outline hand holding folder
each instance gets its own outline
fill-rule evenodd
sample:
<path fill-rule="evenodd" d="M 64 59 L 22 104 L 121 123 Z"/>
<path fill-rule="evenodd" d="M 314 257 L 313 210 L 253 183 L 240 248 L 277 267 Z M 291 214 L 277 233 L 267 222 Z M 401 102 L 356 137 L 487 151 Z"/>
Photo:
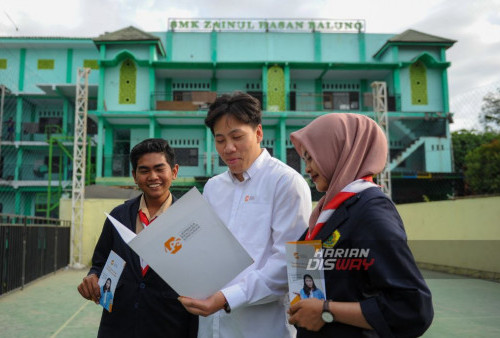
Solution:
<path fill-rule="evenodd" d="M 106 214 L 125 242 L 166 282 L 180 295 L 200 299 L 205 299 L 221 289 L 241 272 L 254 262 L 246 251 L 218 217 L 207 202 L 195 187 L 193 188 L 173 204 L 151 224 L 137 235 L 110 215 Z"/>

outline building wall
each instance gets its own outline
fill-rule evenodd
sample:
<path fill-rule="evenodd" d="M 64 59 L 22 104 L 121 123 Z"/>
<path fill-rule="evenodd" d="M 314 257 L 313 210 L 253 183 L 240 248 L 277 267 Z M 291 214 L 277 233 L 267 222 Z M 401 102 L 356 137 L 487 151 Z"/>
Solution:
<path fill-rule="evenodd" d="M 265 134 L 263 146 L 271 150 L 274 156 L 286 161 L 290 158 L 295 168 L 303 171 L 303 166 L 293 154 L 289 140 L 280 137 L 308 123 L 316 116 L 332 112 L 351 112 L 373 116 L 369 95 L 372 81 L 386 81 L 388 89 L 391 121 L 398 120 L 407 125 L 394 134 L 391 130 L 391 152 L 403 150 L 423 137 L 430 138 L 394 169 L 395 173 L 423 171 L 451 172 L 451 152 L 448 139 L 448 121 L 444 115 L 435 116 L 447 106 L 447 96 L 443 94 L 442 71 L 446 64 L 435 65 L 435 61 L 445 62 L 440 47 L 427 47 L 425 43 L 412 46 L 389 47 L 376 60 L 373 56 L 396 34 L 336 33 L 217 32 L 201 33 L 158 32 L 152 34 L 159 36 L 167 55 L 154 55 L 152 44 L 103 42 L 96 45 L 92 39 L 27 38 L 0 38 L 0 59 L 7 60 L 7 69 L 0 69 L 0 84 L 4 83 L 19 96 L 9 96 L 4 119 L 11 117 L 15 120 L 15 141 L 1 145 L 4 158 L 3 178 L 13 180 L 6 183 L 3 191 L 15 193 L 15 203 L 11 199 L 6 205 L 22 211 L 21 196 L 28 191 L 18 189 L 18 185 L 29 186 L 31 181 L 37 181 L 37 187 L 49 185 L 46 159 L 51 151 L 53 157 L 63 157 L 61 150 L 48 145 L 48 137 L 60 134 L 40 126 L 57 123 L 69 142 L 74 130 L 74 101 L 58 85 L 64 84 L 75 85 L 77 68 L 83 66 L 86 60 L 96 61 L 89 77 L 91 88 L 89 114 L 91 121 L 89 135 L 96 141 L 92 171 L 99 179 L 128 178 L 130 171 L 127 154 L 131 147 L 146 137 L 166 137 L 191 164 L 181 163 L 180 177 L 189 179 L 206 178 L 227 169 L 219 161 L 211 136 L 203 124 L 208 102 L 198 106 L 166 103 L 173 110 L 156 111 L 156 101 L 179 99 L 176 91 L 184 92 L 187 101 L 191 91 L 215 91 L 220 94 L 238 90 L 256 93 L 262 100 Z M 414 106 L 411 101 L 411 87 L 408 68 L 397 68 L 398 64 L 406 65 L 419 57 L 426 65 L 428 104 Z M 136 66 L 135 103 L 120 104 L 120 69 L 125 59 L 131 59 Z M 70 178 L 71 164 L 65 156 L 61 174 L 53 167 L 52 183 Z M 54 70 L 38 70 L 38 59 L 54 59 Z M 51 94 L 44 98 L 40 89 L 42 83 Z M 434 114 L 429 123 L 423 123 L 429 113 Z"/>
<path fill-rule="evenodd" d="M 172 61 L 207 62 L 211 62 L 211 34 L 203 33 L 168 33 L 172 35 L 172 41 L 173 49 L 166 52 L 170 55 Z M 218 54 L 222 54 L 224 53 L 218 49 Z M 234 46 L 234 48 L 238 48 L 240 46 Z"/>
<path fill-rule="evenodd" d="M 113 199 L 85 199 L 84 204 L 84 209 L 82 237 L 82 264 L 89 266 L 91 265 L 91 260 L 95 246 L 101 233 L 106 217 L 105 212 L 109 213 L 117 206 L 123 203 L 125 200 Z M 71 199 L 62 199 L 60 203 L 60 207 L 59 211 L 60 215 L 59 219 L 71 220 L 72 203 Z"/>
<path fill-rule="evenodd" d="M 366 61 L 374 61 L 373 57 L 381 47 L 385 44 L 387 40 L 394 36 L 391 34 L 365 34 Z M 389 49 L 382 57 L 382 61 L 387 62 L 394 61 L 391 54 Z"/>
<path fill-rule="evenodd" d="M 62 48 L 58 49 L 48 49 L 44 48 L 42 49 L 27 49 L 26 52 L 25 74 L 24 83 L 25 83 L 24 92 L 39 93 L 43 92 L 35 85 L 39 84 L 62 83 L 66 83 L 67 63 L 67 49 Z M 43 59 L 54 60 L 54 69 L 38 69 L 38 61 Z M 33 74 L 36 74 L 36 79 L 32 78 Z"/>
<path fill-rule="evenodd" d="M 120 69 L 123 63 L 122 61 L 115 67 L 108 67 L 105 71 L 105 86 L 104 90 L 105 96 L 105 103 L 108 110 L 123 111 L 142 111 L 149 110 L 150 106 L 150 100 L 149 96 L 150 92 L 149 77 L 149 67 L 143 67 L 133 60 L 136 68 L 136 91 L 135 104 L 120 104 L 119 101 L 120 79 Z"/>
<path fill-rule="evenodd" d="M 413 61 L 416 57 L 420 56 L 424 52 L 432 56 L 436 60 L 440 60 L 440 47 L 428 47 L 430 46 L 422 47 L 404 46 L 399 48 L 398 56 L 400 61 L 409 62 Z"/>
<path fill-rule="evenodd" d="M 499 248 L 500 234 L 499 222 L 500 218 L 500 196 L 494 197 L 473 198 L 447 201 L 443 201 L 424 203 L 416 203 L 400 205 L 397 208 L 404 222 L 410 246 L 417 262 L 460 269 L 467 269 L 500 273 L 500 252 Z"/>
<path fill-rule="evenodd" d="M 138 45 L 136 46 L 128 44 L 116 44 L 118 45 L 106 46 L 106 59 L 113 59 L 119 54 L 126 51 L 134 55 L 136 59 L 143 60 L 149 60 L 149 48 L 147 48 L 143 45 Z"/>
<path fill-rule="evenodd" d="M 71 73 L 71 83 L 75 83 L 76 79 L 77 69 L 83 67 L 84 67 L 84 60 L 99 60 L 99 51 L 93 45 L 92 48 L 74 49 L 73 52 L 73 65 Z M 99 69 L 91 69 L 88 79 L 88 83 L 96 85 L 99 83 Z"/>
<path fill-rule="evenodd" d="M 407 67 L 402 69 L 400 73 L 401 89 L 401 110 L 407 112 L 425 112 L 436 111 L 443 112 L 442 90 L 441 71 L 442 70 L 426 67 L 427 87 L 428 104 L 424 104 L 418 105 L 412 104 L 412 93 L 411 89 L 409 67 Z"/>
<path fill-rule="evenodd" d="M 21 52 L 19 48 L 6 48 L 3 45 L 0 49 L 0 59 L 5 59 L 7 64 L 6 65 L 6 69 L 0 69 L 0 78 L 2 83 L 13 90 L 15 89 L 17 90 L 19 86 L 19 74 L 20 66 Z"/>
<path fill-rule="evenodd" d="M 498 245 L 500 238 L 500 229 L 498 222 L 500 218 L 500 196 L 494 197 L 475 198 L 458 200 L 398 205 L 397 208 L 404 222 L 409 244 L 417 262 L 449 267 L 500 273 L 500 251 Z M 93 251 L 105 220 L 104 212 L 108 213 L 116 206 L 124 202 L 123 200 L 111 199 L 86 199 L 84 203 L 83 248 L 83 263 L 89 266 Z M 61 200 L 60 209 L 61 219 L 71 220 L 71 200 Z"/>

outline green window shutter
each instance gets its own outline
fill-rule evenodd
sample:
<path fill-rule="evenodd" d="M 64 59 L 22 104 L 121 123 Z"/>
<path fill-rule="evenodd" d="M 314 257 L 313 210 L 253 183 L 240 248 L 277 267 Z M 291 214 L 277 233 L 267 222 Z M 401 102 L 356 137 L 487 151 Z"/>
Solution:
<path fill-rule="evenodd" d="M 93 70 L 97 70 L 99 69 L 98 60 L 94 59 L 85 59 L 83 62 L 83 67 L 92 69 Z"/>
<path fill-rule="evenodd" d="M 0 69 L 7 69 L 7 59 L 0 59 Z"/>
<path fill-rule="evenodd" d="M 52 59 L 39 59 L 38 62 L 38 69 L 41 70 L 50 70 L 54 69 L 54 67 L 55 61 Z"/>
<path fill-rule="evenodd" d="M 127 58 L 122 64 L 120 71 L 119 101 L 119 104 L 136 104 L 136 84 L 137 70 L 135 65 L 133 61 Z"/>
<path fill-rule="evenodd" d="M 411 89 L 412 105 L 427 105 L 428 103 L 427 86 L 426 67 L 420 60 L 410 66 L 410 77 Z"/>

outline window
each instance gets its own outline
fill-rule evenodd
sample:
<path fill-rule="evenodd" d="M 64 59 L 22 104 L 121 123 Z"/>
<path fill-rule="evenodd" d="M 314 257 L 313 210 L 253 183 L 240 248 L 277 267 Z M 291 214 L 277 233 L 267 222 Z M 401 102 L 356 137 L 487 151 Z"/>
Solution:
<path fill-rule="evenodd" d="M 43 134 L 47 134 L 60 133 L 62 130 L 62 117 L 40 117 L 39 120 L 39 127 L 38 132 Z"/>
<path fill-rule="evenodd" d="M 427 86 L 426 67 L 420 60 L 410 66 L 410 75 L 411 89 L 412 105 L 427 105 L 428 103 L 427 90 Z"/>
<path fill-rule="evenodd" d="M 199 164 L 199 152 L 198 148 L 173 148 L 175 153 L 176 161 L 179 165 L 181 167 L 190 166 L 197 167 Z"/>
<path fill-rule="evenodd" d="M 113 132 L 113 138 L 114 142 L 113 147 L 113 155 L 108 159 L 112 161 L 112 176 L 117 177 L 125 177 L 130 175 L 130 162 L 129 158 L 130 150 L 130 129 L 115 129 Z"/>
<path fill-rule="evenodd" d="M 359 92 L 323 92 L 323 108 L 326 110 L 359 110 Z"/>
<path fill-rule="evenodd" d="M 286 155 L 286 163 L 295 170 L 300 173 L 301 171 L 301 159 L 295 148 L 287 148 Z"/>
<path fill-rule="evenodd" d="M 191 91 L 174 91 L 173 94 L 173 100 L 176 101 L 186 101 L 191 102 L 192 100 L 192 96 Z"/>
<path fill-rule="evenodd" d="M 39 59 L 38 62 L 38 69 L 43 70 L 50 70 L 54 69 L 54 67 L 55 61 L 52 59 Z"/>
<path fill-rule="evenodd" d="M 262 102 L 263 100 L 263 92 L 261 91 L 247 91 L 247 95 L 248 94 L 252 96 L 258 100 L 259 100 L 260 104 L 261 111 L 263 108 Z"/>
<path fill-rule="evenodd" d="M 58 156 L 52 156 L 51 170 L 52 174 L 58 174 L 60 169 L 60 157 Z M 43 164 L 39 169 L 43 170 L 45 167 L 48 173 L 49 166 L 48 168 L 49 162 L 49 157 L 47 156 L 45 156 Z"/>
<path fill-rule="evenodd" d="M 120 73 L 119 96 L 119 104 L 136 104 L 136 85 L 137 69 L 134 62 L 130 59 L 126 59 L 122 64 L 120 68 Z"/>
<path fill-rule="evenodd" d="M 98 60 L 94 59 L 85 59 L 83 62 L 83 66 L 86 68 L 91 68 L 89 69 L 97 70 L 99 69 Z"/>

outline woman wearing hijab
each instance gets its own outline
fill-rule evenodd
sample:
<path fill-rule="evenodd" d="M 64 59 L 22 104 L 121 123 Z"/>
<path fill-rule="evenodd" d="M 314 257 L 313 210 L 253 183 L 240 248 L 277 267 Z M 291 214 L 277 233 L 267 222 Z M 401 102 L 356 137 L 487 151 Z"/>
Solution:
<path fill-rule="evenodd" d="M 414 337 L 422 335 L 430 325 L 433 318 L 431 294 L 416 264 L 406 241 L 406 235 L 402 221 L 393 203 L 372 180 L 372 176 L 381 172 L 385 166 L 388 149 L 386 137 L 378 125 L 368 117 L 356 114 L 333 113 L 318 117 L 305 127 L 291 134 L 290 138 L 296 150 L 305 161 L 306 169 L 318 191 L 326 193 L 319 201 L 309 220 L 309 228 L 300 240 L 322 240 L 326 294 L 326 301 L 311 298 L 303 300 L 291 306 L 289 312 L 289 322 L 298 328 L 297 337 Z"/>

